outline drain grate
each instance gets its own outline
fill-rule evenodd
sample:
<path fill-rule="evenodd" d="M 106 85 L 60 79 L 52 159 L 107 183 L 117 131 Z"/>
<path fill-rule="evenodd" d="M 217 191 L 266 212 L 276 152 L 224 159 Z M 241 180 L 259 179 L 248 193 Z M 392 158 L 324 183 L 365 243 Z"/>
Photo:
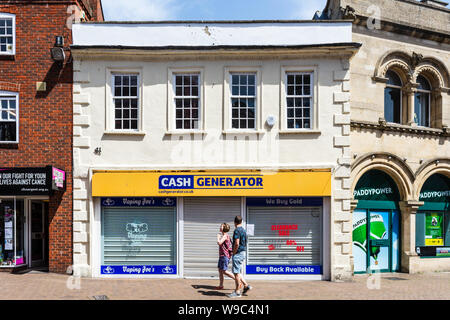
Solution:
<path fill-rule="evenodd" d="M 396 281 L 401 280 L 409 280 L 407 279 L 396 277 L 387 277 L 385 278 L 384 279 Z"/>
<path fill-rule="evenodd" d="M 94 300 L 109 300 L 109 298 L 105 295 L 95 295 L 97 296 L 93 296 Z"/>

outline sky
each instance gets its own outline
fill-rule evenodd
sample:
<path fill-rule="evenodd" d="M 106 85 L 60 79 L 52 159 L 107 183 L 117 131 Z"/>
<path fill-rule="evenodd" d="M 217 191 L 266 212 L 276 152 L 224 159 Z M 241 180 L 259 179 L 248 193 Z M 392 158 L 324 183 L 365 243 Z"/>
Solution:
<path fill-rule="evenodd" d="M 326 4 L 326 0 L 102 0 L 103 9 L 106 21 L 143 21 L 166 20 L 255 20 L 312 19 L 316 11 L 322 11 Z"/>

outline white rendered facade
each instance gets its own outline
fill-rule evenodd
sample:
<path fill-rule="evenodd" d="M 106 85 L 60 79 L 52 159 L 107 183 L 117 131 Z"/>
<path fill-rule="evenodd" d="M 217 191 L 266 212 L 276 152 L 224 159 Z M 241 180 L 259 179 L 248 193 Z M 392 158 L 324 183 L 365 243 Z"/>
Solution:
<path fill-rule="evenodd" d="M 96 172 L 138 172 L 162 170 L 303 170 L 331 172 L 331 196 L 323 197 L 323 216 L 321 248 L 323 273 L 319 276 L 274 276 L 280 278 L 345 280 L 352 276 L 350 256 L 351 240 L 350 203 L 351 196 L 350 187 L 350 59 L 359 47 L 351 41 L 351 23 L 266 23 L 216 24 L 194 23 L 195 28 L 182 24 L 168 24 L 172 30 L 153 43 L 150 35 L 160 33 L 166 24 L 83 24 L 74 26 L 74 44 L 72 48 L 74 59 L 74 264 L 75 275 L 100 277 L 101 207 L 100 200 L 92 195 L 92 179 Z M 138 102 L 137 130 L 118 130 L 115 126 L 112 85 L 113 74 L 137 74 Z M 310 75 L 312 104 L 309 128 L 288 128 L 286 76 L 291 73 Z M 231 98 L 232 74 L 249 74 L 255 76 L 255 128 L 243 129 L 232 128 Z M 198 74 L 199 86 L 198 98 L 199 108 L 198 127 L 191 129 L 179 129 L 176 124 L 174 83 L 176 74 Z M 182 199 L 177 204 L 177 239 L 183 239 Z M 177 244 L 177 264 L 182 266 L 184 247 L 180 240 Z M 252 35 L 259 34 L 267 28 L 271 30 L 263 40 L 251 41 Z M 292 36 L 303 33 L 310 35 L 306 38 Z M 190 33 L 189 42 L 179 40 Z M 109 28 L 114 28 L 115 33 L 104 32 Z M 242 38 L 238 37 L 242 29 L 246 30 Z M 132 38 L 129 29 L 136 28 Z M 180 270 L 174 277 L 184 276 Z"/>

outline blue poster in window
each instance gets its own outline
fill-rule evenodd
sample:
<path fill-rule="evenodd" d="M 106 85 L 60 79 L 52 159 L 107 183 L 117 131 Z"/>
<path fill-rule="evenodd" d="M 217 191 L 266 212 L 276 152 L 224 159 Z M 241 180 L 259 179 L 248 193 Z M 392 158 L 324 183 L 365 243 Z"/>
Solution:
<path fill-rule="evenodd" d="M 122 275 L 126 274 L 133 275 L 149 275 L 153 274 L 162 275 L 177 275 L 177 269 L 176 265 L 159 266 L 151 265 L 101 265 L 101 274 L 106 275 Z"/>
<path fill-rule="evenodd" d="M 297 275 L 315 275 L 322 274 L 321 266 L 313 265 L 246 265 L 246 274 L 277 274 L 290 275 L 288 274 Z"/>

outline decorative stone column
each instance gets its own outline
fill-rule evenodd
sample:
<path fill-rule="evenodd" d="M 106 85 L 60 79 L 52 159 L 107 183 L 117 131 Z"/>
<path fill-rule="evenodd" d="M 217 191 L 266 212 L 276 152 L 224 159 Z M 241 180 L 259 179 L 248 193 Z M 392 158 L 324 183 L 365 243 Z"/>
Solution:
<path fill-rule="evenodd" d="M 407 99 L 407 103 L 408 102 L 406 107 L 408 108 L 407 111 L 407 116 L 408 114 L 407 120 L 407 124 L 410 126 L 417 126 L 416 122 L 414 120 L 414 103 L 415 95 L 416 91 L 414 86 L 410 85 L 409 84 L 406 90 Z"/>
<path fill-rule="evenodd" d="M 416 224 L 416 213 L 419 207 L 425 203 L 421 201 L 407 200 L 409 201 L 400 201 L 399 203 L 401 214 L 401 271 L 406 272 L 411 274 L 417 272 L 418 266 L 419 258 L 415 250 Z"/>
<path fill-rule="evenodd" d="M 350 221 L 352 225 L 352 236 L 353 234 L 353 214 L 355 209 L 357 208 L 358 200 L 351 200 L 350 203 Z M 350 247 L 350 259 L 352 276 L 354 276 L 354 258 L 352 250 L 353 246 L 352 244 Z M 353 244 L 353 237 L 351 237 L 351 241 Z"/>

